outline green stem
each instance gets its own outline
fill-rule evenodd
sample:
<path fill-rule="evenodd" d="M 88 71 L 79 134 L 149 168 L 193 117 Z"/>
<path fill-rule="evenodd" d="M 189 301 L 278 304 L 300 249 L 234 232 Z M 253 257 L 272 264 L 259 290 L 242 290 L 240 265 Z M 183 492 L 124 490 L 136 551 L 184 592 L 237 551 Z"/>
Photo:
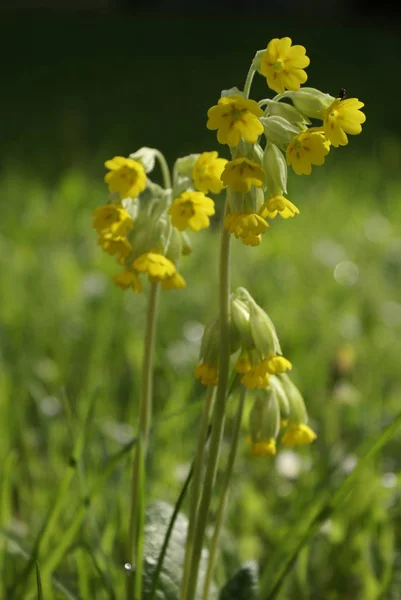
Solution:
<path fill-rule="evenodd" d="M 133 464 L 131 491 L 131 505 L 127 557 L 129 562 L 136 573 L 136 577 L 141 578 L 142 566 L 142 561 L 137 561 L 138 551 L 138 541 L 142 534 L 140 525 L 144 518 L 140 513 L 145 509 L 139 497 L 143 492 L 141 483 L 141 463 L 146 457 L 152 412 L 152 383 L 154 347 L 156 323 L 157 307 L 160 286 L 158 282 L 153 282 L 150 288 L 148 304 L 142 375 L 142 382 L 139 415 L 139 429 L 140 445 L 137 447 Z M 131 577 L 127 577 L 126 594 L 127 600 L 132 600 L 133 582 Z M 139 452 L 143 453 L 142 461 Z"/>
<path fill-rule="evenodd" d="M 185 600 L 186 598 L 190 566 L 192 555 L 193 547 L 197 512 L 201 487 L 204 459 L 204 453 L 207 437 L 207 432 L 211 407 L 214 394 L 214 386 L 209 386 L 207 392 L 206 400 L 204 406 L 198 440 L 197 450 L 195 455 L 193 481 L 190 490 L 190 495 L 189 516 L 186 545 L 180 599 Z"/>
<path fill-rule="evenodd" d="M 221 239 L 220 264 L 220 282 L 219 305 L 220 337 L 219 366 L 219 375 L 215 405 L 212 424 L 212 431 L 207 465 L 202 494 L 199 507 L 194 536 L 194 543 L 189 573 L 187 594 L 184 600 L 193 600 L 197 589 L 198 575 L 199 566 L 209 512 L 210 505 L 216 474 L 224 428 L 225 420 L 230 353 L 230 235 L 224 227 L 224 219 L 223 219 Z M 228 197 L 225 205 L 227 210 Z"/>
<path fill-rule="evenodd" d="M 223 483 L 220 495 L 213 535 L 210 545 L 207 571 L 206 573 L 203 592 L 203 600 L 208 600 L 209 591 L 213 576 L 218 546 L 219 538 L 224 518 L 225 510 L 228 496 L 228 492 L 237 452 L 240 435 L 240 431 L 246 395 L 246 388 L 242 386 L 239 401 L 234 427 L 229 455 Z"/>
<path fill-rule="evenodd" d="M 163 180 L 163 184 L 165 189 L 168 189 L 172 187 L 171 177 L 167 162 L 164 156 L 159 150 L 155 149 L 154 148 L 155 155 L 159 163 L 162 173 Z"/>
<path fill-rule="evenodd" d="M 256 72 L 256 71 L 252 63 L 249 69 L 246 79 L 244 87 L 244 96 L 245 98 L 249 98 L 250 91 L 253 79 Z"/>

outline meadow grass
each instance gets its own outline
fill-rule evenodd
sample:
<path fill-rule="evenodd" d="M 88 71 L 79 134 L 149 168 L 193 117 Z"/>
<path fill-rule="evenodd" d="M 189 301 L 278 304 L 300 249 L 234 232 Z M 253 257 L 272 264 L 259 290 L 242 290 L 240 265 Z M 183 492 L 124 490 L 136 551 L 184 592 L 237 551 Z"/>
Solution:
<path fill-rule="evenodd" d="M 246 420 L 230 496 L 227 526 L 223 534 L 217 576 L 219 586 L 246 560 L 258 560 L 261 574 L 261 599 L 395 599 L 401 597 L 400 560 L 400 436 L 395 434 L 357 472 L 334 511 L 320 511 L 400 411 L 401 380 L 399 371 L 401 315 L 400 147 L 390 139 L 372 155 L 330 164 L 322 175 L 317 168 L 306 184 L 298 177 L 295 201 L 302 213 L 293 220 L 274 222 L 257 251 L 234 242 L 232 286 L 245 285 L 275 321 L 285 355 L 292 360 L 294 379 L 304 394 L 317 441 L 297 454 L 283 450 L 275 459 L 249 457 Z M 97 247 L 90 214 L 106 195 L 103 183 L 78 168 L 66 171 L 52 187 L 14 167 L 1 175 L 0 192 L 3 210 L 0 240 L 0 358 L 0 458 L 1 464 L 0 599 L 38 598 L 37 581 L 42 581 L 44 598 L 119 599 L 124 588 L 124 546 L 128 527 L 130 452 L 135 435 L 146 297 L 116 289 L 108 277 L 116 271 L 112 260 Z M 148 501 L 162 499 L 174 504 L 191 463 L 204 392 L 193 377 L 203 324 L 216 312 L 218 231 L 214 228 L 194 238 L 194 250 L 182 269 L 188 285 L 185 291 L 162 292 L 155 371 L 155 417 L 147 466 Z M 43 583 L 53 575 L 53 593 Z M 282 569 L 284 576 L 281 587 L 274 590 Z M 388 144 L 393 144 L 389 169 Z M 297 543 L 307 541 L 296 555 Z M 226 437 L 233 424 L 233 410 Z"/>

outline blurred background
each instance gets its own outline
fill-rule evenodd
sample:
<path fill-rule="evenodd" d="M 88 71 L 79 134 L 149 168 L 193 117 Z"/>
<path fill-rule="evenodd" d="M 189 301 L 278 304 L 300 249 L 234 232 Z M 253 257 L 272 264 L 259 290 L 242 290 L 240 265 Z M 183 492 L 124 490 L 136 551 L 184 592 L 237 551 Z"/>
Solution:
<path fill-rule="evenodd" d="M 1 0 L 0 53 L 2 60 L 2 90 L 0 96 L 0 262 L 0 450 L 2 506 L 1 523 L 13 537 L 0 547 L 3 596 L 8 600 L 66 469 L 74 437 L 93 398 L 94 406 L 83 449 L 83 471 L 68 494 L 68 504 L 54 528 L 52 543 L 56 549 L 81 503 L 80 491 L 92 483 L 112 455 L 130 440 L 135 430 L 146 294 L 138 297 L 115 288 L 109 278 L 117 271 L 111 258 L 102 254 L 91 226 L 91 211 L 107 200 L 103 162 L 116 155 L 126 156 L 144 145 L 160 148 L 171 165 L 178 156 L 219 148 L 214 133 L 205 128 L 207 110 L 220 97 L 220 90 L 242 85 L 255 51 L 264 48 L 271 38 L 287 36 L 308 49 L 308 84 L 334 95 L 342 88 L 365 103 L 367 121 L 362 133 L 344 148 L 332 149 L 324 167 L 315 168 L 310 177 L 289 176 L 289 197 L 301 210 L 296 219 L 274 223 L 258 249 L 233 244 L 233 287 L 245 285 L 275 321 L 285 355 L 294 363 L 293 378 L 303 392 L 318 441 L 300 452 L 283 451 L 274 459 L 251 459 L 245 441 L 248 426 L 245 422 L 217 578 L 220 584 L 248 559 L 259 561 L 266 598 L 276 574 L 294 550 L 295 533 L 322 490 L 334 491 L 401 409 L 400 343 L 401 325 L 401 113 L 399 109 L 401 41 L 398 12 L 388 1 L 374 4 L 369 12 L 364 2 L 249 2 L 236 14 L 231 3 L 203 3 L 195 15 L 183 1 L 74 0 L 68 2 Z M 400 473 L 401 439 L 399 433 L 359 472 L 348 498 L 309 540 L 286 580 L 279 599 L 401 599 Z M 161 498 L 174 503 L 192 457 L 204 390 L 192 378 L 203 324 L 214 315 L 217 305 L 218 224 L 193 237 L 194 253 L 182 264 L 187 290 L 162 293 L 155 372 L 155 423 L 148 471 L 151 499 Z M 57 576 L 81 598 L 112 598 L 96 567 L 79 553 L 85 545 L 110 572 L 117 590 L 122 589 L 129 469 L 127 459 L 117 464 L 107 485 L 92 500 L 88 518 L 55 564 Z M 262 77 L 256 77 L 252 98 L 270 96 Z M 231 419 L 225 436 L 229 445 Z"/>

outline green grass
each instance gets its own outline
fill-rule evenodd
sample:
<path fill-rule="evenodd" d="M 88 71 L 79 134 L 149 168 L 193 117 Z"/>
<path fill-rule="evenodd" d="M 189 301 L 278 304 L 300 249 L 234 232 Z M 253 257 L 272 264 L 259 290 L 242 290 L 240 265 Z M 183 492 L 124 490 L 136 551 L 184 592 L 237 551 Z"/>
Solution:
<path fill-rule="evenodd" d="M 128 513 L 130 463 L 127 445 L 135 434 L 146 295 L 124 294 L 113 286 L 108 277 L 116 271 L 112 258 L 102 255 L 91 227 L 91 211 L 107 197 L 103 183 L 77 167 L 65 172 L 53 186 L 16 168 L 3 172 L 0 187 L 3 211 L 0 241 L 0 460 L 1 468 L 0 493 L 0 599 L 22 598 L 22 575 L 31 567 L 24 598 L 36 598 L 36 559 L 45 600 L 52 598 L 48 577 L 53 576 L 55 598 L 122 598 Z M 399 372 L 401 312 L 400 148 L 394 140 L 384 140 L 373 157 L 348 154 L 349 162 L 334 161 L 308 178 L 290 178 L 290 198 L 302 211 L 296 219 L 274 222 L 259 248 L 247 248 L 234 242 L 232 287 L 245 285 L 270 315 L 277 327 L 284 353 L 294 363 L 293 376 L 304 394 L 318 441 L 295 456 L 288 452 L 274 459 L 251 459 L 244 440 L 241 445 L 232 490 L 218 573 L 219 585 L 244 562 L 252 558 L 259 560 L 266 600 L 281 567 L 285 564 L 320 503 L 338 488 L 350 470 L 400 411 L 401 381 Z M 401 594 L 401 581 L 397 573 L 401 553 L 399 496 L 401 443 L 399 434 L 392 437 L 358 473 L 347 496 L 322 527 L 316 527 L 285 580 L 279 599 L 398 599 Z M 218 233 L 216 228 L 193 236 L 194 251 L 181 267 L 188 284 L 184 291 L 162 292 L 155 371 L 155 420 L 147 469 L 149 498 L 175 502 L 193 456 L 194 438 L 204 394 L 192 375 L 198 352 L 197 331 L 217 310 Z M 298 473 L 288 476 L 288 460 Z M 344 355 L 351 357 L 347 366 L 340 361 Z"/>

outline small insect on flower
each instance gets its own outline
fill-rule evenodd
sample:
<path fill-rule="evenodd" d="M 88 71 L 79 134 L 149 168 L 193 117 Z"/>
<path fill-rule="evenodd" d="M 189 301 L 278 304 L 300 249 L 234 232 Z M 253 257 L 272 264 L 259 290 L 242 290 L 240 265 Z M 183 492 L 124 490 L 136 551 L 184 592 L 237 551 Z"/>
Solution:
<path fill-rule="evenodd" d="M 346 90 L 345 88 L 341 88 L 338 93 L 336 97 L 340 99 L 341 100 L 345 100 L 346 98 Z"/>

